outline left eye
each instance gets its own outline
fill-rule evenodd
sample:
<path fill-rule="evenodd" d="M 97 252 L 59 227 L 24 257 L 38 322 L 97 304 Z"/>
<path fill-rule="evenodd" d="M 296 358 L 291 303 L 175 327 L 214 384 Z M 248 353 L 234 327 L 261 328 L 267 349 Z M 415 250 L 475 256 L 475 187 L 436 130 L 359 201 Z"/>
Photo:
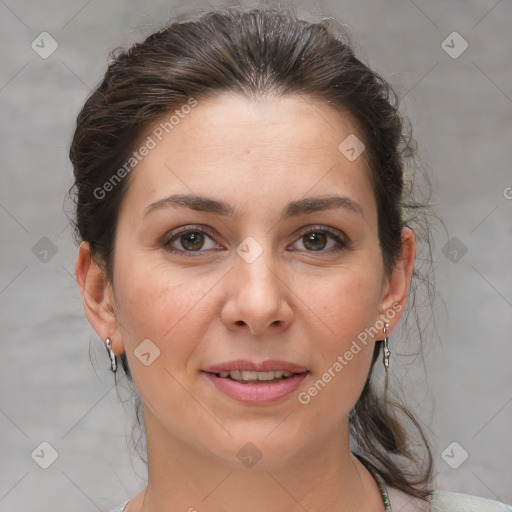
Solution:
<path fill-rule="evenodd" d="M 334 251 L 339 251 L 345 248 L 347 244 L 338 234 L 324 228 L 325 229 L 315 229 L 303 234 L 297 241 L 296 243 L 301 242 L 308 252 L 317 252 L 321 251 L 325 252 Z M 330 240 L 331 242 L 331 247 L 327 247 L 327 251 L 324 251 Z"/>

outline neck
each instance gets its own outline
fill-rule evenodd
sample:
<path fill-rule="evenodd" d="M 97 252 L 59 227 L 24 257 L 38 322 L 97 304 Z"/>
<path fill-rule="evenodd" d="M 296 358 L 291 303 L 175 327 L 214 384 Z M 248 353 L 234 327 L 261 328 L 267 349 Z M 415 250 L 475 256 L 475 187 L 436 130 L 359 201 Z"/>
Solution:
<path fill-rule="evenodd" d="M 350 453 L 348 421 L 328 438 L 318 439 L 298 453 L 274 459 L 261 454 L 261 459 L 251 467 L 246 467 L 239 461 L 235 462 L 223 460 L 203 446 L 193 446 L 173 436 L 146 410 L 145 420 L 148 455 L 148 485 L 127 505 L 126 512 L 174 512 L 178 510 L 193 512 L 199 511 L 218 512 L 228 511 L 247 512 L 318 512 L 328 510 L 339 512 L 372 512 L 384 509 L 378 486 L 369 471 Z"/>

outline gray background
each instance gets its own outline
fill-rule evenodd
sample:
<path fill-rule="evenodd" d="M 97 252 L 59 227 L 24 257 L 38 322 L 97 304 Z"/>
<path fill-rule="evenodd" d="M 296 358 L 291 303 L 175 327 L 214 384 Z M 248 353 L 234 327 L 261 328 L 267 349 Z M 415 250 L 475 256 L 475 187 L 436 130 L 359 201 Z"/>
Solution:
<path fill-rule="evenodd" d="M 74 275 L 76 252 L 64 211 L 63 199 L 73 180 L 67 153 L 76 116 L 90 89 L 97 84 L 105 70 L 107 53 L 116 46 L 127 46 L 160 28 L 166 20 L 194 6 L 205 10 L 209 4 L 159 1 L 46 1 L 0 0 L 1 55 L 0 82 L 1 137 L 0 237 L 1 241 L 0 294 L 1 370 L 0 419 L 1 443 L 0 512 L 107 510 L 134 495 L 145 483 L 145 468 L 134 455 L 131 461 L 127 444 L 133 410 L 116 391 L 103 346 L 85 318 Z M 292 3 L 299 14 L 317 19 L 331 14 L 351 27 L 362 56 L 396 86 L 420 144 L 420 157 L 436 176 L 435 199 L 447 230 L 437 229 L 433 256 L 437 266 L 438 298 L 435 311 L 438 335 L 424 346 L 426 373 L 420 358 L 399 357 L 398 339 L 392 341 L 391 372 L 396 385 L 404 387 L 433 444 L 437 471 L 436 488 L 470 493 L 512 503 L 512 396 L 511 359 L 512 305 L 511 240 L 512 188 L 510 129 L 512 121 L 512 2 L 506 1 L 340 0 Z M 30 45 L 45 30 L 58 42 L 58 48 L 47 60 L 40 57 Z M 45 440 L 58 452 L 58 457 L 48 469 L 41 468 L 30 455 Z M 455 30 L 470 46 L 457 58 L 452 58 L 440 45 Z M 456 470 L 449 466 L 462 457 L 464 449 L 469 456 Z M 452 442 L 458 442 L 447 458 L 441 455 Z M 448 39 L 455 52 L 461 45 Z"/>

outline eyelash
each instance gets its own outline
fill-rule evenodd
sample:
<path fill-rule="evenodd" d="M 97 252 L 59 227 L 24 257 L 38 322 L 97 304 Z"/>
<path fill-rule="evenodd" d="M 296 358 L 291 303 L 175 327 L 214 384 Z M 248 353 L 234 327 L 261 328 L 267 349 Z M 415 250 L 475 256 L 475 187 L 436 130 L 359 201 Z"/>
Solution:
<path fill-rule="evenodd" d="M 314 226 L 298 236 L 297 241 L 309 234 L 316 233 L 326 234 L 330 239 L 335 241 L 338 246 L 327 250 L 323 249 L 316 251 L 306 249 L 306 252 L 311 253 L 337 253 L 350 248 L 350 244 L 339 231 L 326 227 Z M 203 228 L 187 227 L 183 228 L 180 228 L 168 234 L 163 241 L 163 245 L 166 250 L 172 253 L 179 253 L 188 257 L 197 257 L 196 254 L 207 251 L 203 250 L 191 251 L 178 249 L 171 247 L 171 243 L 179 239 L 179 237 L 192 233 L 201 233 L 213 239 L 213 235 Z"/>

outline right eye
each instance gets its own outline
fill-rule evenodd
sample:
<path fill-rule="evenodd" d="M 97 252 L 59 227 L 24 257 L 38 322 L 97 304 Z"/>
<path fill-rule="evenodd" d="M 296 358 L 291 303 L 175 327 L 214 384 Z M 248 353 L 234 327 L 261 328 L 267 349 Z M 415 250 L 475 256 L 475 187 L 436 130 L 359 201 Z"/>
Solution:
<path fill-rule="evenodd" d="M 190 227 L 184 227 L 173 231 L 167 236 L 163 244 L 165 249 L 174 253 L 180 253 L 186 256 L 193 256 L 189 253 L 200 252 L 215 249 L 211 244 L 214 243 L 212 237 L 203 230 L 201 229 Z M 203 248 L 208 241 L 210 241 L 210 247 Z"/>

